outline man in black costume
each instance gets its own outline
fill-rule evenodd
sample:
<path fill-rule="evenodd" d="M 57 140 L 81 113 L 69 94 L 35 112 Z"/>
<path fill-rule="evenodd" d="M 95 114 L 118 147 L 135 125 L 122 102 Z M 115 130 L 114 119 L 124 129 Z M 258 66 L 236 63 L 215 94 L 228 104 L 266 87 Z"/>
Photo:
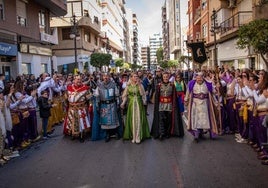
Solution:
<path fill-rule="evenodd" d="M 171 136 L 175 136 L 182 137 L 184 136 L 184 132 L 181 114 L 178 110 L 178 106 L 176 102 L 177 100 L 176 92 L 174 84 L 169 82 L 169 73 L 165 72 L 162 75 L 163 80 L 162 83 L 159 83 L 156 89 L 155 97 L 154 116 L 151 134 L 154 138 L 158 138 L 162 141 L 165 137 L 168 138 Z"/>

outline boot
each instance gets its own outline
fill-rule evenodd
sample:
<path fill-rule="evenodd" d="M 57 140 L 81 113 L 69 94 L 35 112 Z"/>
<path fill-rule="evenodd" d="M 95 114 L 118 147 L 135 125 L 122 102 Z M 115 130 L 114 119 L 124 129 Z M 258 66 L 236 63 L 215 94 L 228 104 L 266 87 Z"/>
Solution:
<path fill-rule="evenodd" d="M 84 141 L 83 133 L 80 133 L 79 140 L 82 144 Z"/>
<path fill-rule="evenodd" d="M 108 129 L 106 132 L 105 142 L 109 142 L 110 140 L 110 134 Z"/>
<path fill-rule="evenodd" d="M 119 128 L 116 128 L 116 134 L 115 132 L 116 140 L 117 140 L 121 139 L 120 138 Z"/>

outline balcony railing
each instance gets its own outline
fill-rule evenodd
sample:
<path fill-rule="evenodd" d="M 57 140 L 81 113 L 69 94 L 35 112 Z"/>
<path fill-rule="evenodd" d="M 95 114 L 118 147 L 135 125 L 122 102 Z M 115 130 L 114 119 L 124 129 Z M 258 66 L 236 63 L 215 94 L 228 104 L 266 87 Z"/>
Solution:
<path fill-rule="evenodd" d="M 239 27 L 248 23 L 251 21 L 252 21 L 252 11 L 241 11 L 243 12 L 239 12 L 231 17 L 220 24 L 220 31 L 221 35 L 222 35 L 230 31 L 233 31 L 238 29 Z"/>

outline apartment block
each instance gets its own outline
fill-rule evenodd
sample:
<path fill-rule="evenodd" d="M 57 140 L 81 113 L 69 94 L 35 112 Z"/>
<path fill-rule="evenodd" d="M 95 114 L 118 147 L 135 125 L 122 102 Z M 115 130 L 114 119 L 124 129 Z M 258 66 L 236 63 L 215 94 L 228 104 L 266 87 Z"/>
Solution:
<path fill-rule="evenodd" d="M 217 0 L 213 1 L 205 0 L 188 0 L 188 7 L 189 25 L 187 35 L 187 39 L 189 42 L 193 41 L 202 40 L 205 42 L 207 50 L 208 60 L 206 64 L 210 67 L 217 65 L 220 66 L 227 63 L 230 67 L 232 66 L 242 69 L 244 68 L 261 69 L 265 67 L 261 59 L 251 48 L 242 50 L 238 49 L 236 44 L 238 37 L 238 33 L 239 27 L 255 19 L 263 18 L 266 19 L 268 18 L 267 10 L 268 6 L 266 1 L 256 0 Z"/>
<path fill-rule="evenodd" d="M 58 42 L 57 30 L 51 29 L 50 26 L 50 18 L 56 16 L 64 16 L 67 12 L 66 0 L 48 0 L 45 2 L 41 0 L 0 0 L 0 72 L 5 74 L 6 79 L 10 79 L 19 74 L 34 74 L 37 76 L 43 72 L 50 72 L 53 68 L 52 53 L 51 46 L 57 44 Z"/>
<path fill-rule="evenodd" d="M 157 67 L 158 61 L 157 63 L 157 58 L 156 53 L 159 48 L 163 46 L 163 39 L 161 34 L 160 33 L 156 33 L 149 37 L 150 56 L 150 64 L 152 69 L 154 69 Z"/>

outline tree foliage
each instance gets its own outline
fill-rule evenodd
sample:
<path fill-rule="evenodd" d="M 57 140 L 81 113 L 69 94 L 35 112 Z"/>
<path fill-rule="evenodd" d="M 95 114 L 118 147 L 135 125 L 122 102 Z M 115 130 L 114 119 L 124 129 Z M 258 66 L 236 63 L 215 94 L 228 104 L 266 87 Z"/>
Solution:
<path fill-rule="evenodd" d="M 91 56 L 91 60 L 90 62 L 92 66 L 97 67 L 101 69 L 102 66 L 109 66 L 110 62 L 111 59 L 112 61 L 112 56 L 111 54 L 99 53 L 93 53 Z"/>
<path fill-rule="evenodd" d="M 163 52 L 163 48 L 161 47 L 157 49 L 156 53 L 157 59 L 157 63 L 160 64 L 158 63 L 164 59 Z"/>
<path fill-rule="evenodd" d="M 179 57 L 178 61 L 183 63 L 187 65 L 188 69 L 190 66 L 190 62 L 192 61 L 192 57 L 191 56 L 187 56 L 183 55 Z"/>
<path fill-rule="evenodd" d="M 268 21 L 264 20 L 265 19 L 261 19 L 259 20 L 255 20 L 251 22 L 240 27 L 238 33 L 238 38 L 237 45 L 239 49 L 244 49 L 249 47 L 252 46 L 255 52 L 261 55 L 261 56 L 265 63 L 267 68 L 268 68 L 268 60 L 264 57 L 266 56 L 264 55 L 268 53 Z"/>
<path fill-rule="evenodd" d="M 167 64 L 168 64 L 168 67 L 172 68 L 170 67 L 175 68 L 178 66 L 178 60 L 169 60 Z"/>
<path fill-rule="evenodd" d="M 168 64 L 168 62 L 163 60 L 160 60 L 158 63 L 161 68 L 166 69 L 169 67 Z"/>
<path fill-rule="evenodd" d="M 117 58 L 116 60 L 115 58 L 115 63 L 116 67 L 122 67 L 124 63 L 123 59 L 121 58 Z"/>

